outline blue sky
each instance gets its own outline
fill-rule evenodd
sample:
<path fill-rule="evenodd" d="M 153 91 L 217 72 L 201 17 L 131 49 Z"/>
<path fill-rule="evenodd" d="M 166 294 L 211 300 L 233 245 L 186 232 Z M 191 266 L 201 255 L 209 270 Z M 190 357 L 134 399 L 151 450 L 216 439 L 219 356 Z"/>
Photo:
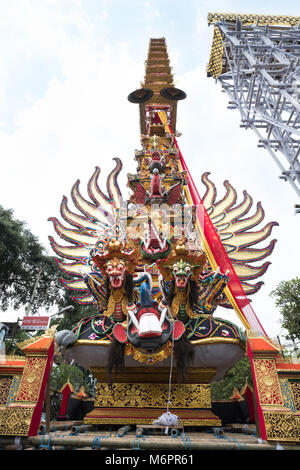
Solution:
<path fill-rule="evenodd" d="M 280 224 L 271 235 L 278 240 L 272 259 L 273 263 L 264 277 L 265 285 L 253 299 L 254 308 L 270 336 L 279 333 L 278 314 L 268 293 L 283 279 L 290 279 L 299 274 L 300 256 L 298 245 L 300 218 L 294 215 L 293 205 L 296 201 L 296 195 L 290 187 L 279 180 L 277 168 L 265 151 L 257 148 L 257 138 L 249 132 L 239 128 L 239 112 L 227 110 L 227 99 L 213 80 L 206 77 L 205 68 L 208 60 L 213 28 L 207 26 L 207 13 L 212 12 L 300 15 L 299 2 L 288 0 L 259 2 L 177 0 L 9 0 L 0 0 L 0 144 L 2 164 L 0 178 L 0 205 L 14 209 L 16 217 L 26 221 L 29 227 L 49 251 L 48 235 L 53 235 L 52 226 L 47 220 L 50 216 L 59 217 L 59 207 L 63 195 L 69 196 L 72 185 L 79 177 L 83 190 L 96 165 L 101 166 L 103 173 L 101 181 L 104 189 L 106 176 L 113 166 L 112 158 L 119 156 L 124 162 L 122 189 L 126 195 L 126 173 L 135 172 L 134 149 L 140 148 L 138 109 L 127 101 L 127 94 L 139 87 L 144 75 L 144 62 L 147 57 L 149 38 L 154 37 L 166 37 L 176 85 L 186 91 L 187 99 L 179 104 L 178 117 L 178 130 L 183 133 L 178 142 L 202 194 L 201 174 L 210 170 L 212 180 L 216 183 L 221 198 L 224 192 L 223 181 L 229 179 L 240 195 L 246 188 L 256 202 L 261 201 L 266 213 L 265 223 L 276 219 Z M 235 321 L 236 317 L 233 312 L 230 320 Z"/>

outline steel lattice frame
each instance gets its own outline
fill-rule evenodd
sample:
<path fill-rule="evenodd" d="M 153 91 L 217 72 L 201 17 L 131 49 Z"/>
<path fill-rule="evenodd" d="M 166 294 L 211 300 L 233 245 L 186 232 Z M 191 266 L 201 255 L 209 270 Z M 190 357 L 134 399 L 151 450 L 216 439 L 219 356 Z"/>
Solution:
<path fill-rule="evenodd" d="M 300 146 L 300 26 L 273 26 L 245 25 L 237 18 L 235 23 L 223 21 L 214 23 L 223 47 L 218 44 L 217 53 L 213 55 L 213 61 L 219 62 L 219 74 L 207 74 L 215 76 L 230 99 L 229 108 L 239 110 L 241 115 L 241 127 L 250 128 L 255 132 L 259 140 L 259 147 L 265 147 L 278 166 L 281 172 L 280 178 L 289 182 L 300 198 L 300 164 L 299 160 Z"/>

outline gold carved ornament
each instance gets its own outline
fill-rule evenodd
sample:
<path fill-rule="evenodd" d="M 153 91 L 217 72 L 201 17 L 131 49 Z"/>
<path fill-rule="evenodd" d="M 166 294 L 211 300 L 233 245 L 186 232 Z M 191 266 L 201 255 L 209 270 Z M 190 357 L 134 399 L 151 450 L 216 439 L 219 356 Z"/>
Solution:
<path fill-rule="evenodd" d="M 28 357 L 24 370 L 16 399 L 16 402 L 30 402 L 35 403 L 38 399 L 45 371 L 46 364 L 48 359 L 44 357 Z"/>
<path fill-rule="evenodd" d="M 162 383 L 143 383 L 139 384 L 125 383 L 115 383 L 111 385 L 104 383 L 98 383 L 95 398 L 95 407 L 132 408 L 163 408 L 167 406 L 169 388 L 168 384 Z M 210 384 L 173 384 L 172 386 L 170 399 L 172 408 L 186 408 L 190 409 L 205 408 L 211 408 Z"/>
<path fill-rule="evenodd" d="M 112 316 L 118 303 L 121 303 L 122 307 L 122 312 L 126 315 L 127 315 L 127 311 L 128 299 L 125 295 L 124 292 L 125 290 L 123 286 L 122 288 L 118 289 L 113 289 L 111 290 L 111 294 L 109 298 L 107 308 L 102 314 L 109 317 Z"/>
<path fill-rule="evenodd" d="M 222 35 L 220 29 L 215 25 L 210 55 L 209 62 L 207 66 L 207 71 L 206 69 L 208 75 L 214 78 L 218 78 L 221 74 L 223 69 L 223 52 L 224 48 Z"/>
<path fill-rule="evenodd" d="M 133 274 L 137 265 L 139 261 L 140 256 L 138 252 L 128 245 L 127 250 L 124 244 L 117 240 L 113 239 L 108 243 L 106 245 L 106 251 L 103 253 L 99 253 L 94 256 L 93 260 L 102 273 L 106 275 L 105 271 L 106 263 L 110 261 L 115 259 L 124 262 L 126 268 L 129 273 Z"/>
<path fill-rule="evenodd" d="M 293 413 L 288 412 L 272 411 L 264 411 L 263 413 L 267 435 L 267 439 L 270 440 L 286 441 L 299 442 L 300 438 L 300 416 Z"/>
<path fill-rule="evenodd" d="M 153 354 L 150 354 L 138 349 L 137 349 L 132 345 L 128 343 L 126 344 L 125 349 L 125 355 L 129 356 L 131 355 L 136 360 L 141 363 L 152 364 L 150 365 L 157 363 L 155 362 L 160 362 L 169 357 L 172 352 L 172 345 L 171 341 L 167 341 L 164 345 L 161 351 L 158 352 Z"/>
<path fill-rule="evenodd" d="M 276 368 L 275 361 L 272 359 L 254 359 L 253 362 L 255 371 L 255 375 L 257 383 L 260 402 L 262 406 L 280 406 L 284 405 L 277 373 Z"/>
<path fill-rule="evenodd" d="M 32 417 L 34 411 L 34 407 L 18 407 L 8 406 L 10 407 L 0 408 L 0 434 L 6 436 L 12 435 L 15 436 L 26 436 L 28 433 L 28 429 L 31 423 Z"/>
<path fill-rule="evenodd" d="M 38 402 L 40 398 L 40 393 L 48 360 L 49 339 L 53 340 L 53 337 L 56 329 L 52 328 L 45 332 L 43 336 L 36 338 L 32 338 L 28 341 L 18 344 L 19 349 L 25 350 L 27 356 L 22 375 L 14 376 L 12 378 L 9 394 L 7 398 L 5 406 L 0 406 L 0 435 L 6 435 L 23 436 L 27 435 L 32 422 L 32 418 Z"/>
<path fill-rule="evenodd" d="M 12 377 L 0 377 L 0 406 L 2 405 L 6 405 L 9 394 L 12 382 Z"/>
<path fill-rule="evenodd" d="M 225 13 L 213 13 L 209 12 L 208 15 L 208 25 L 213 24 L 220 21 L 223 21 L 231 23 L 235 23 L 238 18 L 242 24 L 249 25 L 257 25 L 255 24 L 264 25 L 280 25 L 297 26 L 300 21 L 300 16 L 274 15 L 243 14 Z"/>
<path fill-rule="evenodd" d="M 292 382 L 290 383 L 290 387 L 292 394 L 294 403 L 297 410 L 298 411 L 300 411 L 300 382 Z"/>

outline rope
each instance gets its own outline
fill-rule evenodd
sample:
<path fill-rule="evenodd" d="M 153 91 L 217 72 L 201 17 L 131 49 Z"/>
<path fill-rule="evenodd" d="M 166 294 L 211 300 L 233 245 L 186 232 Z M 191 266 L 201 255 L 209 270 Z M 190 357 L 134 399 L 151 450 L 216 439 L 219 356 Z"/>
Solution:
<path fill-rule="evenodd" d="M 40 449 L 51 450 L 52 450 L 52 447 L 50 443 L 52 438 L 50 437 L 48 437 L 48 440 L 46 444 L 44 444 L 44 440 L 46 436 L 43 436 L 41 440 L 41 443 L 39 447 Z"/>
<path fill-rule="evenodd" d="M 188 438 L 185 434 L 181 436 L 181 440 L 183 441 L 184 445 L 184 449 L 190 449 L 192 448 L 191 443 L 191 441 L 189 437 Z"/>
<path fill-rule="evenodd" d="M 140 439 L 136 438 L 136 439 L 132 441 L 132 450 L 141 450 L 140 445 Z"/>
<path fill-rule="evenodd" d="M 169 378 L 169 385 L 168 398 L 167 409 L 167 413 L 169 413 L 169 406 L 171 403 L 171 393 L 172 379 L 173 365 L 174 339 L 174 322 L 173 322 L 171 330 L 172 338 L 172 343 L 171 360 Z"/>
<path fill-rule="evenodd" d="M 163 413 L 158 419 L 153 421 L 153 424 L 156 424 L 166 426 L 165 434 L 169 433 L 168 432 L 168 428 L 171 426 L 177 426 L 178 424 L 178 416 L 171 413 L 170 413 L 169 409 L 171 402 L 171 398 L 172 376 L 173 369 L 174 343 L 174 321 L 171 328 L 172 340 L 171 361 L 170 365 L 169 382 L 167 409 L 166 413 Z"/>
<path fill-rule="evenodd" d="M 101 449 L 101 441 L 100 437 L 95 437 L 92 443 L 91 447 L 94 451 L 95 448 L 100 449 Z"/>

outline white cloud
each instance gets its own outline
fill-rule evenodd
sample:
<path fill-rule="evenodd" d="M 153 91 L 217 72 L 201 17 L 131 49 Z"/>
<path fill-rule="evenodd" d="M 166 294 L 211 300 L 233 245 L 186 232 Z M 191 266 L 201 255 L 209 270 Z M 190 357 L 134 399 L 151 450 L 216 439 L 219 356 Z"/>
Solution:
<path fill-rule="evenodd" d="M 42 4 L 47 10 L 33 12 L 33 3 L 27 3 L 32 6 L 27 13 L 23 44 L 15 47 L 21 55 L 21 49 L 32 46 L 31 55 L 39 54 L 43 50 L 47 59 L 51 55 L 56 55 L 60 62 L 59 77 L 50 78 L 42 97 L 27 106 L 16 111 L 15 117 L 16 127 L 9 133 L 0 129 L 0 145 L 5 164 L 1 177 L 0 197 L 3 206 L 15 208 L 17 217 L 27 220 L 32 231 L 40 236 L 45 245 L 51 225 L 46 220 L 49 216 L 58 215 L 59 205 L 63 194 L 67 195 L 77 178 L 83 179 L 83 186 L 92 174 L 96 165 L 100 165 L 105 172 L 113 167 L 112 157 L 118 156 L 132 160 L 133 152 L 132 143 L 138 136 L 138 109 L 127 101 L 127 94 L 134 89 L 143 73 L 143 64 L 138 64 L 129 54 L 127 44 L 123 43 L 113 46 L 99 42 L 98 34 L 93 34 L 93 25 L 87 17 L 80 17 L 72 11 L 69 16 L 53 10 L 49 17 L 48 2 Z M 78 26 L 79 35 L 75 39 L 65 32 L 65 24 L 74 24 Z M 34 48 L 35 39 L 42 28 L 44 33 L 40 43 Z"/>

